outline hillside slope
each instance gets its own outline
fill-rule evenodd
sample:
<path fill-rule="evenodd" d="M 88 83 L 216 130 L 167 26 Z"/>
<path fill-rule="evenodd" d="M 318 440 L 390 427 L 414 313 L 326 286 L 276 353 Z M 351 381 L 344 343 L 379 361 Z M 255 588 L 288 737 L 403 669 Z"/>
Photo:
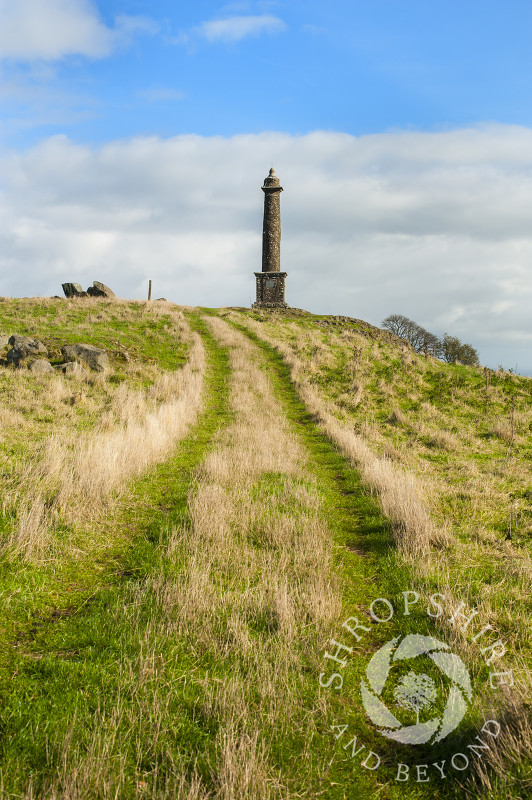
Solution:
<path fill-rule="evenodd" d="M 61 344 L 81 341 L 104 348 L 112 359 L 110 372 L 39 375 L 0 366 L 4 485 L 1 528 L 0 795 L 7 798 L 174 798 L 193 799 L 389 798 L 525 797 L 530 789 L 529 589 L 530 577 L 532 380 L 446 364 L 415 355 L 402 341 L 359 320 L 226 309 L 181 309 L 169 303 L 5 299 L 0 305 L 0 333 L 31 335 L 46 343 L 52 364 L 59 364 Z M 430 733 L 416 744 L 378 733 L 392 707 L 399 732 L 420 723 Z M 389 675 L 382 687 L 371 673 L 372 658 L 387 652 Z M 400 640 L 430 648 L 396 662 Z M 405 692 L 414 670 L 426 694 Z M 436 593 L 445 613 L 430 614 Z M 486 743 L 481 752 L 470 749 L 478 736 Z M 390 606 L 392 618 L 378 621 Z"/>
<path fill-rule="evenodd" d="M 502 698 L 487 690 L 481 704 L 487 712 L 501 702 L 509 722 L 506 758 L 528 758 L 532 748 L 530 719 L 532 644 L 530 629 L 532 563 L 532 379 L 507 373 L 443 363 L 436 359 L 415 354 L 410 346 L 357 320 L 243 311 L 226 311 L 223 315 L 278 351 L 289 366 L 294 384 L 325 432 L 359 470 L 367 486 L 378 495 L 382 509 L 392 522 L 400 562 L 408 567 L 410 586 L 424 596 L 436 591 L 476 614 L 492 627 L 486 646 L 498 641 L 506 659 L 512 660 L 513 668 L 498 662 L 506 677 L 489 679 L 516 684 L 502 687 Z M 471 657 L 471 641 L 462 641 L 456 633 L 457 623 L 469 624 L 460 616 L 437 621 L 449 628 L 456 647 Z M 508 766 L 499 741 L 497 772 L 505 777 Z M 494 789 L 486 774 L 486 788 Z"/>

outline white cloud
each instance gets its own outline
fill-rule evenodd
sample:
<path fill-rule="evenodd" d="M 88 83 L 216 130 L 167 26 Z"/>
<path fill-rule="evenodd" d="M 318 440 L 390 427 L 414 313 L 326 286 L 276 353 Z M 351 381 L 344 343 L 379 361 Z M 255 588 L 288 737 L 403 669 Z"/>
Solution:
<path fill-rule="evenodd" d="M 267 14 L 255 16 L 235 16 L 203 22 L 199 29 L 202 35 L 209 41 L 235 42 L 250 36 L 257 36 L 265 33 L 269 34 L 282 32 L 286 29 L 286 25 L 280 18 Z"/>
<path fill-rule="evenodd" d="M 106 56 L 111 50 L 113 45 L 113 34 L 101 21 L 95 8 L 85 0 L 4 0 L 0 0 L 0 57 L 24 60 L 40 59 L 47 60 L 54 60 L 73 53 L 96 57 Z"/>
<path fill-rule="evenodd" d="M 133 36 L 138 33 L 153 34 L 159 31 L 159 25 L 147 17 L 122 15 L 117 17 L 115 29 L 108 28 L 100 18 L 97 10 L 89 0 L 0 0 L 0 59 L 9 59 L 17 61 L 54 61 L 73 54 L 97 58 L 108 56 L 116 46 L 130 42 Z"/>
<path fill-rule="evenodd" d="M 359 137 L 321 132 L 295 138 L 284 134 L 241 135 L 234 138 L 182 136 L 167 140 L 148 138 L 110 143 L 98 149 L 74 145 L 65 137 L 54 137 L 22 154 L 4 152 L 0 160 L 0 295 L 61 294 L 60 284 L 70 279 L 88 285 L 95 279 L 103 280 L 124 297 L 144 297 L 148 278 L 153 278 L 155 294 L 184 304 L 247 305 L 254 299 L 254 272 L 261 266 L 262 193 L 259 188 L 272 162 L 283 183 L 283 267 L 287 272 L 287 302 L 318 313 L 346 314 L 378 324 L 388 313 L 403 313 L 438 334 L 447 330 L 478 348 L 483 362 L 532 372 L 532 230 L 528 213 L 532 205 L 532 130 L 507 125 L 438 133 L 393 133 Z"/>

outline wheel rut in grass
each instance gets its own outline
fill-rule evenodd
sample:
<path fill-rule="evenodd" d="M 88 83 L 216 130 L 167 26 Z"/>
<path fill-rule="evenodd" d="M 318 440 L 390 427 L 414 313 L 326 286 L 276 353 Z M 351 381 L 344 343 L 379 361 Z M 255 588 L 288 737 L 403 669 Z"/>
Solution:
<path fill-rule="evenodd" d="M 364 485 L 358 472 L 340 452 L 337 446 L 319 427 L 319 421 L 307 408 L 299 396 L 290 376 L 290 369 L 278 352 L 248 329 L 236 323 L 232 323 L 236 328 L 253 342 L 263 353 L 276 394 L 282 404 L 284 413 L 311 456 L 307 469 L 316 475 L 325 499 L 328 516 L 336 524 L 335 542 L 367 558 L 364 570 L 369 568 L 375 557 L 380 557 L 389 553 L 394 546 L 391 524 L 383 515 L 370 491 Z"/>
<path fill-rule="evenodd" d="M 190 317 L 191 326 L 202 334 L 208 360 L 202 411 L 197 422 L 166 462 L 160 463 L 132 485 L 106 522 L 110 537 L 117 537 L 123 549 L 111 547 L 97 564 L 81 559 L 80 568 L 61 572 L 59 588 L 54 586 L 52 574 L 50 589 L 61 603 L 45 612 L 33 613 L 0 663 L 0 783 L 3 797 L 135 798 L 144 794 L 144 784 L 158 785 L 162 771 L 168 788 L 150 796 L 178 797 L 187 767 L 179 769 L 177 778 L 170 762 L 180 752 L 177 745 L 172 756 L 166 742 L 178 727 L 183 737 L 194 743 L 194 723 L 180 719 L 180 705 L 194 709 L 198 693 L 183 690 L 180 704 L 172 697 L 173 707 L 168 711 L 169 687 L 179 687 L 184 671 L 190 680 L 195 673 L 194 654 L 166 636 L 156 625 L 162 600 L 157 594 L 157 576 L 165 567 L 161 556 L 172 528 L 182 525 L 187 516 L 187 497 L 198 465 L 212 445 L 214 434 L 232 418 L 228 405 L 228 366 L 226 353 L 214 341 L 199 318 Z M 177 574 L 185 567 L 175 558 L 170 569 Z"/>
<path fill-rule="evenodd" d="M 220 725 L 218 737 L 223 758 L 215 763 L 218 776 L 224 771 L 224 758 L 233 761 L 236 752 L 255 765 L 252 778 L 235 767 L 233 775 L 242 797 L 344 797 L 347 790 L 369 797 L 384 787 L 366 770 L 356 771 L 341 751 L 337 759 L 328 723 L 329 714 L 342 713 L 340 702 L 320 694 L 318 679 L 324 646 L 342 616 L 344 603 L 356 610 L 371 602 L 377 575 L 375 556 L 388 550 L 392 541 L 389 527 L 370 496 L 360 490 L 358 477 L 319 430 L 270 353 L 259 347 L 240 331 L 213 315 L 208 321 L 219 342 L 229 348 L 232 367 L 231 403 L 235 413 L 234 423 L 225 430 L 201 469 L 193 502 L 192 555 L 198 574 L 189 577 L 191 588 L 201 585 L 209 600 L 203 610 L 202 646 L 216 653 L 223 687 L 209 688 Z M 189 627 L 198 611 L 197 602 L 190 612 Z M 360 710 L 350 708 L 351 715 L 360 722 Z M 397 797 L 393 790 L 381 796 Z"/>
<path fill-rule="evenodd" d="M 382 738 L 370 724 L 361 703 L 359 687 L 370 657 L 392 635 L 386 626 L 373 625 L 368 610 L 374 598 L 400 598 L 410 579 L 407 565 L 399 558 L 390 520 L 385 517 L 361 477 L 334 443 L 320 428 L 321 420 L 309 413 L 291 379 L 289 367 L 278 352 L 247 329 L 231 321 L 234 327 L 256 346 L 262 357 L 261 367 L 271 381 L 281 413 L 306 451 L 305 474 L 319 490 L 320 504 L 327 521 L 328 543 L 333 555 L 331 576 L 336 592 L 336 601 L 342 608 L 336 624 L 319 643 L 316 638 L 308 647 L 323 656 L 333 632 L 342 634 L 342 621 L 353 615 L 371 630 L 356 648 L 348 679 L 344 685 L 343 697 L 320 696 L 320 705 L 310 691 L 305 700 L 309 707 L 319 708 L 322 717 L 312 732 L 330 758 L 328 768 L 321 774 L 309 774 L 309 796 L 344 798 L 357 791 L 361 796 L 389 798 L 408 797 L 454 798 L 460 795 L 459 781 L 447 785 L 407 786 L 396 783 L 397 759 L 405 760 L 414 772 L 416 761 L 431 758 L 430 748 L 425 752 L 386 753 Z M 326 737 L 333 737 L 326 721 L 348 728 L 353 750 L 361 745 L 367 752 L 371 749 L 383 755 L 382 768 L 372 781 L 355 761 L 346 740 L 329 750 Z M 394 633 L 407 635 L 410 631 L 432 636 L 431 622 L 420 608 L 409 617 L 394 620 Z M 447 742 L 444 756 L 449 760 L 462 740 L 463 732 L 455 743 Z M 317 657 L 312 660 L 316 680 L 325 663 Z M 481 796 L 472 773 L 469 787 L 472 797 Z M 465 734 L 473 737 L 478 731 L 470 725 Z"/>

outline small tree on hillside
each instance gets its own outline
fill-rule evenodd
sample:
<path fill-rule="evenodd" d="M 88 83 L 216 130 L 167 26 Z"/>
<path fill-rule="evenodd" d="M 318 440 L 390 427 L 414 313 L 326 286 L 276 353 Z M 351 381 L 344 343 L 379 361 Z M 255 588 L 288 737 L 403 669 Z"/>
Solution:
<path fill-rule="evenodd" d="M 413 321 L 403 315 L 397 314 L 392 314 L 383 320 L 382 327 L 389 330 L 397 336 L 408 340 L 412 330 L 416 325 Z"/>
<path fill-rule="evenodd" d="M 456 337 L 451 336 L 446 333 L 442 340 L 442 350 L 443 358 L 449 363 L 456 363 L 459 359 L 459 355 L 461 348 L 461 341 Z"/>
<path fill-rule="evenodd" d="M 441 347 L 441 343 L 437 336 L 434 335 L 412 320 L 402 315 L 397 314 L 393 314 L 384 319 L 382 323 L 382 327 L 389 330 L 401 338 L 405 339 L 409 342 L 416 352 L 435 355 L 440 355 Z"/>
<path fill-rule="evenodd" d="M 460 354 L 459 360 L 462 364 L 474 366 L 478 365 L 479 361 L 478 352 L 469 344 L 462 344 Z"/>
<path fill-rule="evenodd" d="M 467 365 L 476 366 L 479 360 L 477 351 L 469 344 L 463 343 L 456 337 L 445 334 L 442 341 L 442 346 L 443 356 L 446 361 L 450 363 L 454 363 L 458 362 Z"/>
<path fill-rule="evenodd" d="M 422 346 L 422 351 L 426 355 L 430 354 L 437 357 L 440 357 L 442 353 L 442 343 L 440 339 L 435 335 L 427 331 L 424 331 L 424 334 Z"/>

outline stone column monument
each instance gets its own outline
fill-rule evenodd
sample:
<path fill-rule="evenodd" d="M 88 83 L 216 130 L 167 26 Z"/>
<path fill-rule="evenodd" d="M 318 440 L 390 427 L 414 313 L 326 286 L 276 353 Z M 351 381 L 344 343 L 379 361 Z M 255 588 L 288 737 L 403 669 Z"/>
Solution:
<path fill-rule="evenodd" d="M 284 297 L 286 272 L 280 272 L 280 252 L 281 230 L 280 205 L 280 194 L 283 190 L 273 168 L 265 179 L 262 188 L 264 195 L 263 245 L 262 258 L 262 271 L 254 273 L 256 277 L 256 301 L 252 308 L 288 308 Z"/>

